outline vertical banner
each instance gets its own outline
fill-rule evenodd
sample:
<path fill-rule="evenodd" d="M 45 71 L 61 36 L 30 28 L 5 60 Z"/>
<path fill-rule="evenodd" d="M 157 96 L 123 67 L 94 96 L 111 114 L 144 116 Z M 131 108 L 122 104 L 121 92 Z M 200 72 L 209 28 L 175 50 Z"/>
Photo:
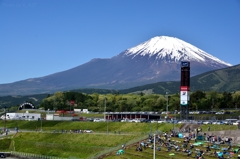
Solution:
<path fill-rule="evenodd" d="M 186 61 L 182 61 L 181 64 L 181 74 L 180 91 L 180 105 L 183 106 L 188 106 L 190 99 L 190 62 Z"/>
<path fill-rule="evenodd" d="M 75 103 L 74 99 L 73 101 L 72 99 L 70 102 L 71 105 L 74 105 Z"/>

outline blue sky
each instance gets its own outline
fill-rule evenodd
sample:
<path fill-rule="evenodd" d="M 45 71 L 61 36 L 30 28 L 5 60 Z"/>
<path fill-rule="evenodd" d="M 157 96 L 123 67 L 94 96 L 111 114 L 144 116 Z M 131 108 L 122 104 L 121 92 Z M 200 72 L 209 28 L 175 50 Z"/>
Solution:
<path fill-rule="evenodd" d="M 110 58 L 120 53 L 126 49 L 137 45 L 155 36 L 173 36 L 192 44 L 208 53 L 234 65 L 240 64 L 240 1 L 238 0 L 0 0 L 0 84 L 9 83 L 30 78 L 40 77 L 48 75 L 75 67 L 85 63 L 94 58 Z"/>

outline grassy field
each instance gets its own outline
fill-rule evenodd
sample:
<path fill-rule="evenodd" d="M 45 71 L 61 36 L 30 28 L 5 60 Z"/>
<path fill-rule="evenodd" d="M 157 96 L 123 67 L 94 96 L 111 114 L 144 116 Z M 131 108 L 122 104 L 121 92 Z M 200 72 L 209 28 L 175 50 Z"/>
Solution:
<path fill-rule="evenodd" d="M 94 131 L 95 132 L 99 132 L 104 133 L 102 132 L 117 133 L 126 133 L 143 134 L 147 134 L 152 132 L 161 131 L 168 131 L 171 129 L 179 129 L 181 126 L 181 124 L 177 124 L 173 125 L 174 124 L 161 123 L 163 124 L 155 123 L 137 123 L 115 122 L 90 122 L 68 121 L 49 121 L 45 120 L 41 121 L 25 121 L 11 120 L 7 120 L 6 123 L 6 128 L 14 129 L 17 126 L 20 131 L 23 130 L 27 130 L 38 131 L 42 128 L 43 131 L 52 131 L 57 130 L 55 131 L 70 130 L 84 130 L 89 129 Z M 201 125 L 201 127 L 203 131 L 207 131 L 208 126 L 212 127 L 211 128 L 211 131 L 228 130 L 236 130 L 238 126 L 230 125 Z M 5 126 L 5 122 L 4 120 L 0 120 L 0 127 L 4 127 Z"/>
<path fill-rule="evenodd" d="M 76 158 L 90 158 L 91 156 L 95 156 L 102 152 L 102 151 L 113 150 L 116 148 L 120 148 L 122 144 L 130 141 L 140 137 L 139 135 L 119 135 L 107 134 L 109 135 L 103 134 L 80 134 L 72 133 L 74 134 L 66 133 L 42 133 L 38 132 L 34 133 L 28 133 L 24 132 L 22 133 L 18 133 L 12 140 L 15 142 L 11 149 L 15 149 L 16 151 L 30 153 L 39 154 L 49 156 L 62 157 L 67 158 L 71 157 Z"/>
<path fill-rule="evenodd" d="M 146 138 L 148 134 L 158 131 L 167 131 L 173 127 L 169 124 L 143 123 L 133 123 L 111 122 L 108 123 L 104 122 L 93 122 L 53 121 L 42 121 L 42 132 L 39 132 L 41 123 L 38 121 L 23 121 L 7 120 L 6 122 L 1 120 L 0 123 L 0 127 L 4 127 L 6 123 L 6 127 L 13 131 L 15 127 L 18 127 L 19 131 L 11 140 L 11 146 L 6 151 L 14 151 L 38 154 L 49 156 L 64 157 L 89 158 L 106 153 L 113 151 L 121 147 L 122 144 L 131 144 L 137 142 L 141 139 Z M 86 128 L 94 131 L 90 134 L 82 133 L 73 133 L 75 129 L 76 130 L 85 130 Z M 26 130 L 32 131 L 27 133 Z M 64 130 L 64 133 L 61 132 Z M 69 131 L 72 130 L 72 133 Z M 65 132 L 67 129 L 67 133 Z"/>
<path fill-rule="evenodd" d="M 137 123 L 115 122 L 89 122 L 67 121 L 49 121 L 43 120 L 42 122 L 40 121 L 23 121 L 11 120 L 7 120 L 6 123 L 6 127 L 12 129 L 16 128 L 17 126 L 20 131 L 23 130 L 33 130 L 33 131 L 42 129 L 44 131 L 48 131 L 59 130 L 57 131 L 66 130 L 74 130 L 78 129 L 82 130 L 89 129 L 93 130 L 95 132 L 106 132 L 115 133 L 113 132 L 119 133 L 117 132 L 124 133 L 145 134 L 151 132 L 158 131 L 156 130 L 163 131 L 168 131 L 174 127 L 179 129 L 180 125 L 176 125 L 163 123 L 164 124 L 152 123 Z M 5 121 L 4 120 L 0 120 L 0 127 L 4 127 L 5 123 Z"/>
<path fill-rule="evenodd" d="M 0 150 L 5 151 L 15 151 L 22 152 L 45 155 L 48 156 L 80 158 L 94 158 L 103 154 L 113 154 L 106 157 L 107 158 L 128 158 L 132 159 L 143 158 L 152 158 L 152 150 L 148 149 L 143 152 L 136 152 L 135 150 L 136 146 L 134 144 L 145 138 L 150 134 L 167 131 L 174 128 L 179 129 L 181 125 L 150 123 L 141 123 L 105 122 L 89 122 L 67 121 L 41 121 L 21 121 L 7 120 L 6 122 L 0 119 L 0 127 L 4 127 L 6 123 L 6 128 L 14 129 L 16 126 L 20 130 L 18 134 L 13 136 L 11 139 L 5 139 L 0 142 Z M 238 127 L 227 125 L 211 125 L 211 130 L 234 130 Z M 125 154 L 120 156 L 116 156 L 116 150 L 120 149 L 122 144 L 130 145 Z M 169 158 L 169 153 L 164 150 L 157 152 L 157 158 Z M 86 134 L 88 133 L 73 133 L 73 131 L 76 130 L 84 130 L 87 129 L 93 130 L 94 133 Z M 176 157 L 179 159 L 187 157 L 181 153 Z M 202 125 L 202 130 L 206 132 L 208 125 Z M 43 132 L 39 132 L 41 125 Z M 25 130 L 30 130 L 30 132 L 26 132 Z M 65 133 L 61 133 L 63 129 Z M 72 133 L 69 132 L 72 130 Z"/>

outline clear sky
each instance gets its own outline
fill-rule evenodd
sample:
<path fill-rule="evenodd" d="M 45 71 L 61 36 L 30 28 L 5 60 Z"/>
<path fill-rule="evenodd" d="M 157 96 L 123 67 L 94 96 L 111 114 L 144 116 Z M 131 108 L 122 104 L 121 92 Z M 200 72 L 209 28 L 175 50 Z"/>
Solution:
<path fill-rule="evenodd" d="M 87 62 L 94 58 L 110 58 L 117 55 L 126 49 L 133 47 L 155 36 L 170 36 L 178 38 L 192 44 L 197 47 L 218 58 L 233 65 L 240 64 L 240 0 L 0 0 L 0 84 L 9 83 L 30 78 L 40 77 L 63 71 L 78 66 Z"/>

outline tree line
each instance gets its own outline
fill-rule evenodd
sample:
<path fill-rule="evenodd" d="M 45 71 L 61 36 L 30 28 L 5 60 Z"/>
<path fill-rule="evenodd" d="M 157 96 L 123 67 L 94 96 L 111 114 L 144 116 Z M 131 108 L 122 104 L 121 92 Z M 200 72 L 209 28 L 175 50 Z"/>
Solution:
<path fill-rule="evenodd" d="M 142 93 L 136 94 L 101 94 L 95 93 L 91 94 L 87 94 L 76 92 L 56 92 L 54 95 L 50 95 L 41 102 L 40 107 L 46 110 L 64 110 L 83 109 L 87 109 L 94 112 L 105 112 L 105 108 L 107 112 L 123 112 L 130 111 L 128 112 L 145 111 L 150 111 L 157 112 L 166 111 L 167 102 L 169 106 L 168 109 L 170 111 L 180 110 L 180 94 L 168 94 L 167 96 L 164 94 L 146 94 Z M 221 93 L 213 91 L 209 92 L 197 91 L 190 94 L 190 99 L 189 110 L 195 111 L 196 110 L 213 110 L 239 108 L 240 106 L 240 92 L 225 92 Z"/>

